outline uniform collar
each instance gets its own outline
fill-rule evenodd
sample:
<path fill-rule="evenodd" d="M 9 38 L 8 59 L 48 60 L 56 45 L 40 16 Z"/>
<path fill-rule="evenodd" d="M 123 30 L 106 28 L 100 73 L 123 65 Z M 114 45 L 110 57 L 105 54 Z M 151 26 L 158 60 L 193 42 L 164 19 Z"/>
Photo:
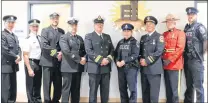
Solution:
<path fill-rule="evenodd" d="M 38 35 L 31 32 L 29 35 L 32 36 L 36 36 Z"/>
<path fill-rule="evenodd" d="M 126 39 L 124 38 L 125 43 L 127 41 L 129 41 L 133 39 L 132 35 L 130 38 Z"/>
<path fill-rule="evenodd" d="M 10 34 L 13 34 L 13 32 L 5 28 L 4 31 L 5 31 Z"/>
<path fill-rule="evenodd" d="M 51 29 L 52 28 L 55 30 L 59 28 L 57 27 L 55 27 L 51 25 Z"/>
<path fill-rule="evenodd" d="M 155 32 L 155 29 L 153 32 L 149 33 L 146 34 L 150 36 Z"/>
<path fill-rule="evenodd" d="M 177 28 L 174 27 L 174 28 L 167 31 L 171 32 L 175 31 L 175 29 Z"/>
<path fill-rule="evenodd" d="M 75 37 L 78 35 L 76 34 L 74 35 L 70 32 L 69 31 L 70 36 Z"/>
<path fill-rule="evenodd" d="M 195 20 L 192 24 L 188 23 L 189 26 L 192 27 L 194 27 L 192 26 L 198 22 L 196 21 Z"/>
<path fill-rule="evenodd" d="M 102 33 L 99 33 L 95 31 L 98 36 L 102 36 Z"/>

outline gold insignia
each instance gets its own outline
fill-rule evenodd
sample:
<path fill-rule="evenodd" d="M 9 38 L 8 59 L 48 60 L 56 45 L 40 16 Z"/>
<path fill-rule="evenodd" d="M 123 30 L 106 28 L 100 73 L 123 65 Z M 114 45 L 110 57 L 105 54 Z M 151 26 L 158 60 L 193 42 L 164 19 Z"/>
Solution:
<path fill-rule="evenodd" d="M 100 20 L 102 20 L 101 16 L 99 15 L 97 19 Z"/>
<path fill-rule="evenodd" d="M 159 36 L 161 37 L 159 38 L 160 42 L 164 42 L 164 37 L 163 36 Z"/>
<path fill-rule="evenodd" d="M 37 22 L 35 19 L 34 21 L 35 25 Z"/>

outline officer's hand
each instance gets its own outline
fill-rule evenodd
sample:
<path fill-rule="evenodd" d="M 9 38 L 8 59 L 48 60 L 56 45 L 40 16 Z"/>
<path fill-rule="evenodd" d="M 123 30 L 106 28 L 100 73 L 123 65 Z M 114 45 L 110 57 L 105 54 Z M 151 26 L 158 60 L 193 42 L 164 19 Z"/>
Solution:
<path fill-rule="evenodd" d="M 59 62 L 60 60 L 61 62 L 62 56 L 62 52 L 58 52 L 57 58 Z"/>
<path fill-rule="evenodd" d="M 85 65 L 86 63 L 86 58 L 84 57 L 82 57 L 80 63 L 80 64 Z"/>
<path fill-rule="evenodd" d="M 140 65 L 143 66 L 147 66 L 147 64 L 145 60 L 146 59 L 141 58 L 143 59 L 140 59 Z"/>
<path fill-rule="evenodd" d="M 166 66 L 170 63 L 170 60 L 163 60 L 163 65 Z"/>
<path fill-rule="evenodd" d="M 120 62 L 118 61 L 117 60 L 116 64 L 119 68 L 122 67 Z"/>
<path fill-rule="evenodd" d="M 28 73 L 30 77 L 34 77 L 35 75 L 33 70 L 31 68 L 29 71 L 28 69 Z"/>
<path fill-rule="evenodd" d="M 121 63 L 121 67 L 125 65 L 125 61 L 123 60 L 119 63 Z"/>
<path fill-rule="evenodd" d="M 101 66 L 104 66 L 108 64 L 109 62 L 107 58 L 104 58 L 101 63 Z"/>
<path fill-rule="evenodd" d="M 15 62 L 17 65 L 21 60 L 20 56 L 18 55 L 17 54 L 17 60 L 16 58 Z"/>

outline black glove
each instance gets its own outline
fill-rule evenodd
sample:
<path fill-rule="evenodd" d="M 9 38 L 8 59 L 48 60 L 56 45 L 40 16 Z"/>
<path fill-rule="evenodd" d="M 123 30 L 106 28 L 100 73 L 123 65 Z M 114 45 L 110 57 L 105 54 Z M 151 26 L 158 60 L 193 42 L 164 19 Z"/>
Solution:
<path fill-rule="evenodd" d="M 163 60 L 163 65 L 166 66 L 172 61 L 169 60 Z"/>

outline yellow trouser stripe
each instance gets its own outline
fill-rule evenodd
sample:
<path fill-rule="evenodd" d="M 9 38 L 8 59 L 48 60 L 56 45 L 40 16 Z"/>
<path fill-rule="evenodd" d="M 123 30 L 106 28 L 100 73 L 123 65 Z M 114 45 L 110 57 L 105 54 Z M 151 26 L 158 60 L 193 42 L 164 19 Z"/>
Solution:
<path fill-rule="evenodd" d="M 106 56 L 109 57 L 112 61 L 113 59 L 114 58 L 110 55 Z"/>
<path fill-rule="evenodd" d="M 181 70 L 179 70 L 178 77 L 178 97 L 180 97 L 180 93 L 181 85 Z M 179 98 L 179 100 L 180 100 L 180 99 Z"/>
<path fill-rule="evenodd" d="M 152 60 L 148 55 L 148 58 L 152 64 L 153 61 Z"/>
<path fill-rule="evenodd" d="M 101 57 L 103 56 L 99 55 L 98 55 L 95 60 L 95 62 L 98 62 Z"/>

